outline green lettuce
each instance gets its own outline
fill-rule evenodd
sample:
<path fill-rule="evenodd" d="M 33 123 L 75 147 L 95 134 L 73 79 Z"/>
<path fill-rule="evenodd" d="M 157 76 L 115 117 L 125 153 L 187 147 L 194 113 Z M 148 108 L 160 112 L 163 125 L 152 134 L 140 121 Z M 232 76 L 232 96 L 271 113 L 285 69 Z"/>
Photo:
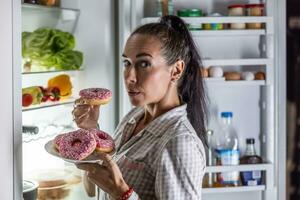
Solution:
<path fill-rule="evenodd" d="M 67 32 L 62 31 L 57 29 L 47 28 L 40 28 L 32 32 L 22 32 L 22 57 L 31 63 L 37 65 L 48 68 L 54 67 L 58 70 L 79 69 L 82 64 L 83 60 L 83 55 L 81 52 L 73 50 L 75 46 L 75 39 L 73 35 Z"/>

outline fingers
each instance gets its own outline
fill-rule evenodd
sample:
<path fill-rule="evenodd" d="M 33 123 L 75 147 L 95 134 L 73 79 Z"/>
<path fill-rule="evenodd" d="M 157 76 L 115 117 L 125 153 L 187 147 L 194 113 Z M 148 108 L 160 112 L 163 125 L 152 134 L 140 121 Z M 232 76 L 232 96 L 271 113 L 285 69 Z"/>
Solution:
<path fill-rule="evenodd" d="M 96 168 L 95 164 L 92 164 L 85 163 L 81 164 L 76 164 L 76 166 L 77 168 L 88 172 L 95 173 L 96 172 Z"/>

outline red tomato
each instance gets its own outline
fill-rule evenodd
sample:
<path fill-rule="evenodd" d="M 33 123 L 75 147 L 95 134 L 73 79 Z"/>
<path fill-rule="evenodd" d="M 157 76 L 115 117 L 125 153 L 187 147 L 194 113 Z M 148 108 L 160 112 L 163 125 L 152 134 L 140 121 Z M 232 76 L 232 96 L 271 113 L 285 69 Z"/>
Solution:
<path fill-rule="evenodd" d="M 33 98 L 31 94 L 26 93 L 22 95 L 22 106 L 26 107 L 31 105 L 33 101 Z"/>

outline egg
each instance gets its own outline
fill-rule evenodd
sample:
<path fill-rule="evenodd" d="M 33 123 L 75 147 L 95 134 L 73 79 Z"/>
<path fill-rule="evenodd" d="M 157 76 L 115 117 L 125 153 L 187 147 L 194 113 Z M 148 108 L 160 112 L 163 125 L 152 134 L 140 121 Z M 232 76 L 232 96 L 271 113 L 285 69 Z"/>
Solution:
<path fill-rule="evenodd" d="M 245 80 L 249 81 L 254 80 L 254 74 L 251 72 L 242 72 L 242 79 Z"/>
<path fill-rule="evenodd" d="M 211 77 L 218 78 L 223 77 L 223 69 L 220 67 L 210 67 L 209 70 L 209 76 Z"/>

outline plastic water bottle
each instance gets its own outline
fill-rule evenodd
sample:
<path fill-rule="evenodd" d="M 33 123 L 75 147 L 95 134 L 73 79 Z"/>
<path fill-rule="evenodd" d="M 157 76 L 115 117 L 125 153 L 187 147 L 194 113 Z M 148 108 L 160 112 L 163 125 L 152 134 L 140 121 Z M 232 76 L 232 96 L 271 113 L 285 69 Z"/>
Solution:
<path fill-rule="evenodd" d="M 219 165 L 225 166 L 232 165 L 239 165 L 239 157 L 240 153 L 239 152 L 238 137 L 236 131 L 233 126 L 232 123 L 233 113 L 231 112 L 222 112 L 221 115 L 220 134 L 216 135 L 215 142 L 216 164 Z M 237 186 L 239 183 L 239 172 L 235 171 L 231 172 L 227 172 L 217 173 L 217 185 L 224 186 Z"/>

